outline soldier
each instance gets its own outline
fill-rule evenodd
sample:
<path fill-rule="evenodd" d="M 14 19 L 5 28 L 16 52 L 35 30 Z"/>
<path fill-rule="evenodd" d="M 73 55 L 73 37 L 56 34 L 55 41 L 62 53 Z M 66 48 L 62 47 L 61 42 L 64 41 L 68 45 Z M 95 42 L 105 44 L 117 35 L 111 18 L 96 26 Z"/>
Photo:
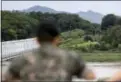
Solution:
<path fill-rule="evenodd" d="M 91 79 L 95 79 L 95 77 L 94 73 L 90 70 L 88 70 L 85 64 L 79 55 L 72 51 L 69 51 L 58 48 L 57 46 L 60 42 L 60 34 L 55 24 L 49 21 L 47 21 L 42 23 L 41 23 L 38 28 L 39 28 L 37 32 L 36 39 L 39 45 L 41 44 L 41 47 L 27 51 L 21 54 L 23 54 L 23 55 L 19 57 L 12 61 L 12 62 L 6 74 L 5 80 L 9 82 L 12 80 L 18 80 L 27 81 L 25 80 L 35 81 L 39 80 L 40 82 L 43 81 L 72 81 L 73 76 L 77 76 L 78 78 Z"/>

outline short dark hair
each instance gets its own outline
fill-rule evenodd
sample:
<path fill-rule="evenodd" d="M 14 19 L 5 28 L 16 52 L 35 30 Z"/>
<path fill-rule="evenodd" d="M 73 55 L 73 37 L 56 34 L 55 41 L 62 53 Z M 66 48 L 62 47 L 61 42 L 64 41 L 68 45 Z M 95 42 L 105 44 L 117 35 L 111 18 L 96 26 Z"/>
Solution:
<path fill-rule="evenodd" d="M 49 42 L 53 41 L 53 40 L 56 36 L 60 36 L 58 35 L 60 34 L 58 28 L 57 30 L 57 25 L 53 22 L 49 21 L 45 21 L 41 23 L 40 24 L 38 27 L 37 31 L 36 36 L 39 42 Z"/>

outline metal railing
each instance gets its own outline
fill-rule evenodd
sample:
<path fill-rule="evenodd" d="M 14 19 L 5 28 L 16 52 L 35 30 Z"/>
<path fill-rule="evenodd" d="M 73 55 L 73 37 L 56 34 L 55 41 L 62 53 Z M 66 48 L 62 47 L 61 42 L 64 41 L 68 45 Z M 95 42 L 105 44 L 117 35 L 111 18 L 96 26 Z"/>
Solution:
<path fill-rule="evenodd" d="M 18 40 L 14 41 L 10 41 L 2 42 L 2 61 L 4 61 L 15 57 L 18 56 L 18 53 L 21 52 L 31 49 L 37 47 L 37 45 L 34 38 L 30 38 L 32 39 Z"/>

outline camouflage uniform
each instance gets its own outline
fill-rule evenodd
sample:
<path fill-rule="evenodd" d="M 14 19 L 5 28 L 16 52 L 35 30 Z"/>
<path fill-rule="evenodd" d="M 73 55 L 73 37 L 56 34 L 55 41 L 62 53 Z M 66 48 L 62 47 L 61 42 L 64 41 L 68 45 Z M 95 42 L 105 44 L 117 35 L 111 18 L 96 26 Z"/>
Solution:
<path fill-rule="evenodd" d="M 38 48 L 24 52 L 22 56 L 19 57 L 12 61 L 12 62 L 9 68 L 8 73 L 14 77 L 19 78 L 24 81 L 27 80 L 35 81 L 37 80 L 41 80 L 38 82 L 49 81 L 69 81 L 71 82 L 73 76 L 76 76 L 80 78 L 82 77 L 82 72 L 84 71 L 85 67 L 85 65 L 83 61 L 82 62 L 79 55 L 78 55 L 74 52 L 66 51 L 53 46 L 50 44 L 44 44 L 43 47 L 39 48 Z"/>

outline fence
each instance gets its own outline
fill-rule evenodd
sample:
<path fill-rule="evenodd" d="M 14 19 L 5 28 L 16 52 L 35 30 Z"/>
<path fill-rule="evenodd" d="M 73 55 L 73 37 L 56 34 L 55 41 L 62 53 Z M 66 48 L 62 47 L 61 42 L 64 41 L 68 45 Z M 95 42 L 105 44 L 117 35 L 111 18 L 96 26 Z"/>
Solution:
<path fill-rule="evenodd" d="M 32 39 L 18 40 L 14 41 L 10 41 L 2 42 L 2 60 L 9 59 L 7 58 L 15 57 L 17 53 L 31 49 L 37 47 L 37 45 L 34 38 L 30 38 Z"/>

